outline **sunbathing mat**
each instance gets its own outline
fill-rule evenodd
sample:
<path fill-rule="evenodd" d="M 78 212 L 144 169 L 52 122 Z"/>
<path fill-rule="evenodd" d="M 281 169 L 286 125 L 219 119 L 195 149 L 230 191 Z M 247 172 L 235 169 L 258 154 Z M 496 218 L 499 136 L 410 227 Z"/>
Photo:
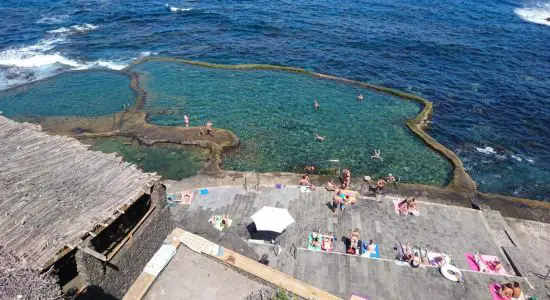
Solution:
<path fill-rule="evenodd" d="M 501 296 L 497 294 L 497 290 L 500 286 L 498 284 L 494 283 L 488 285 L 489 287 L 490 292 L 492 297 L 492 300 L 510 300 L 510 298 L 501 297 Z"/>
<path fill-rule="evenodd" d="M 316 247 L 312 246 L 313 234 L 314 233 L 310 233 L 308 236 L 308 243 L 307 248 L 308 250 L 319 251 L 332 252 L 333 248 L 333 243 L 331 240 L 329 249 L 323 249 L 321 245 L 325 235 L 317 234 L 318 237 L 320 242 L 320 245 Z"/>
<path fill-rule="evenodd" d="M 370 298 L 366 296 L 362 296 L 358 294 L 354 293 L 353 292 L 349 299 L 350 300 L 369 300 Z"/>
<path fill-rule="evenodd" d="M 402 200 L 393 200 L 394 211 L 399 215 L 400 215 L 399 209 L 398 206 L 401 201 Z M 419 216 L 420 214 L 421 213 L 417 210 L 413 210 L 415 211 L 409 211 L 409 214 L 416 215 L 414 216 Z"/>
<path fill-rule="evenodd" d="M 313 237 L 311 232 L 308 236 L 308 244 L 307 246 L 308 250 L 321 251 L 321 247 L 320 245 L 316 247 L 312 245 Z"/>
<path fill-rule="evenodd" d="M 471 270 L 479 272 L 480 270 L 478 266 L 475 262 L 475 261 L 473 253 L 466 253 L 465 255 L 469 266 Z M 490 269 L 486 273 L 492 274 L 503 275 L 508 275 L 508 274 L 504 268 L 503 266 L 498 272 Z M 492 261 L 496 260 L 501 261 L 498 257 L 490 255 L 481 255 L 482 259 L 485 261 Z"/>
<path fill-rule="evenodd" d="M 370 252 L 367 251 L 368 244 L 363 244 L 363 252 L 361 255 L 361 257 L 378 258 L 380 258 L 379 248 L 378 244 L 374 243 L 375 249 L 374 251 Z"/>

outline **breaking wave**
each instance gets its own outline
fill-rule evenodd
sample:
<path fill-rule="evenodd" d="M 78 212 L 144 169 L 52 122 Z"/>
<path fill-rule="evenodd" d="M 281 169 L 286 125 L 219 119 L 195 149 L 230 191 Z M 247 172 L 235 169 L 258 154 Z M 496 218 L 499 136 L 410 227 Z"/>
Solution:
<path fill-rule="evenodd" d="M 80 24 L 67 27 L 63 27 L 49 31 L 47 36 L 32 45 L 8 48 L 0 51 L 0 90 L 25 83 L 38 80 L 52 76 L 64 71 L 73 70 L 80 70 L 94 68 L 104 68 L 116 70 L 121 70 L 127 66 L 128 62 L 101 59 L 96 61 L 83 61 L 66 57 L 56 48 L 68 43 L 72 34 L 83 33 L 99 28 L 92 24 Z"/>
<path fill-rule="evenodd" d="M 172 12 L 181 12 L 190 11 L 194 9 L 192 8 L 183 8 L 167 5 L 169 4 L 165 4 L 165 7 L 168 9 Z"/>
<path fill-rule="evenodd" d="M 550 3 L 544 3 L 538 2 L 530 6 L 521 8 L 517 8 L 514 10 L 515 14 L 524 20 L 530 22 L 550 26 Z"/>

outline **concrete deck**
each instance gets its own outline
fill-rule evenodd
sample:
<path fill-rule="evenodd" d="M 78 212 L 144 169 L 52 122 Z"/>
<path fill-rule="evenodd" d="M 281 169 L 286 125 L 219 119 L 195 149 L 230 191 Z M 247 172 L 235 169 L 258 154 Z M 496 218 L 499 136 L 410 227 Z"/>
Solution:
<path fill-rule="evenodd" d="M 381 203 L 371 200 L 360 200 L 341 215 L 334 216 L 327 206 L 332 194 L 323 190 L 302 194 L 296 186 L 290 186 L 280 189 L 257 186 L 252 192 L 240 187 L 211 187 L 207 195 L 196 194 L 195 199 L 190 206 L 179 205 L 171 209 L 177 224 L 187 230 L 256 260 L 266 253 L 269 257 L 269 265 L 297 278 L 334 294 L 345 298 L 354 292 L 378 299 L 449 299 L 453 298 L 490 299 L 487 283 L 496 282 L 519 281 L 530 295 L 529 284 L 521 277 L 494 276 L 466 271 L 464 284 L 458 284 L 445 280 L 436 269 L 430 268 L 413 269 L 407 266 L 399 266 L 393 261 L 396 252 L 393 248 L 396 242 L 403 241 L 425 247 L 430 250 L 450 254 L 459 269 L 469 270 L 464 254 L 473 251 L 498 256 L 509 274 L 515 275 L 513 270 L 483 213 L 473 209 L 430 203 L 419 203 L 421 216 L 399 216 L 393 211 L 392 197 L 387 195 Z M 333 233 L 338 237 L 348 236 L 354 227 L 361 228 L 361 239 L 373 239 L 379 244 L 382 261 L 345 255 L 306 251 L 299 248 L 307 248 L 307 236 L 309 232 L 319 230 Z M 274 254 L 272 246 L 249 243 L 250 235 L 246 227 L 253 222 L 249 217 L 263 206 L 286 207 L 296 220 L 278 239 L 282 250 L 278 257 Z M 221 232 L 212 228 L 208 221 L 211 215 L 228 214 L 233 220 L 233 226 L 226 232 Z M 175 184 L 168 186 L 169 192 L 179 192 L 184 186 Z M 335 251 L 344 252 L 344 242 L 336 242 Z M 292 246 L 298 248 L 296 258 L 291 253 Z"/>
<path fill-rule="evenodd" d="M 148 300 L 165 299 L 202 299 L 206 300 L 215 299 L 228 299 L 230 294 L 232 299 L 243 299 L 249 294 L 264 287 L 261 283 L 248 277 L 217 261 L 204 255 L 195 252 L 183 245 L 178 248 L 176 255 L 158 277 L 144 298 Z"/>

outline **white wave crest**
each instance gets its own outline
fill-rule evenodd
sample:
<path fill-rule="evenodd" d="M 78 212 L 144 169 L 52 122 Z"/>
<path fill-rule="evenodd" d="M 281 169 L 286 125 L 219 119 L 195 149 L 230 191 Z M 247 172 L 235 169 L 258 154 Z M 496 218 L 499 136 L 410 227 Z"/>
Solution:
<path fill-rule="evenodd" d="M 478 152 L 486 154 L 494 154 L 496 153 L 494 149 L 492 147 L 488 146 L 487 146 L 483 148 L 475 147 Z"/>
<path fill-rule="evenodd" d="M 183 8 L 167 5 L 169 4 L 165 4 L 165 7 L 169 9 L 172 12 L 181 12 L 190 11 L 194 9 L 192 8 Z"/>
<path fill-rule="evenodd" d="M 71 28 L 78 32 L 86 32 L 97 29 L 98 27 L 98 26 L 91 24 L 86 24 L 88 23 L 80 25 L 75 25 L 71 26 Z"/>
<path fill-rule="evenodd" d="M 70 28 L 64 27 L 63 27 L 53 30 L 48 31 L 48 33 L 53 34 L 62 34 L 60 35 L 66 34 L 83 33 L 88 32 L 94 30 L 98 28 L 98 26 L 91 24 L 86 24 L 79 24 L 68 27 Z"/>
<path fill-rule="evenodd" d="M 514 11 L 517 16 L 526 21 L 544 25 L 550 26 L 550 3 L 545 3 L 537 2 L 532 5 L 527 7 L 520 8 L 516 8 Z"/>
<path fill-rule="evenodd" d="M 88 69 L 89 68 L 95 68 L 100 67 L 109 69 L 114 70 L 121 70 L 128 66 L 128 63 L 117 61 L 101 60 L 100 58 L 100 60 L 87 64 Z"/>

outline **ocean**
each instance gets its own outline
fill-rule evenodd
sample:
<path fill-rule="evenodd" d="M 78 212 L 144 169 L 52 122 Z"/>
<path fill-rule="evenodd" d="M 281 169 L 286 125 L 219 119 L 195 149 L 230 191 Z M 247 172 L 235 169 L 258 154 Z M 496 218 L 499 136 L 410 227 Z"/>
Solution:
<path fill-rule="evenodd" d="M 247 63 L 261 63 L 291 66 L 392 87 L 425 97 L 434 103 L 434 114 L 429 133 L 460 156 L 481 191 L 546 200 L 550 191 L 550 84 L 550 20 L 550 3 L 546 1 L 438 1 L 430 0 L 408 1 L 172 1 L 25 1 L 5 0 L 0 2 L 0 90 L 73 70 L 102 69 L 120 70 L 142 56 L 176 57 L 224 64 Z"/>

